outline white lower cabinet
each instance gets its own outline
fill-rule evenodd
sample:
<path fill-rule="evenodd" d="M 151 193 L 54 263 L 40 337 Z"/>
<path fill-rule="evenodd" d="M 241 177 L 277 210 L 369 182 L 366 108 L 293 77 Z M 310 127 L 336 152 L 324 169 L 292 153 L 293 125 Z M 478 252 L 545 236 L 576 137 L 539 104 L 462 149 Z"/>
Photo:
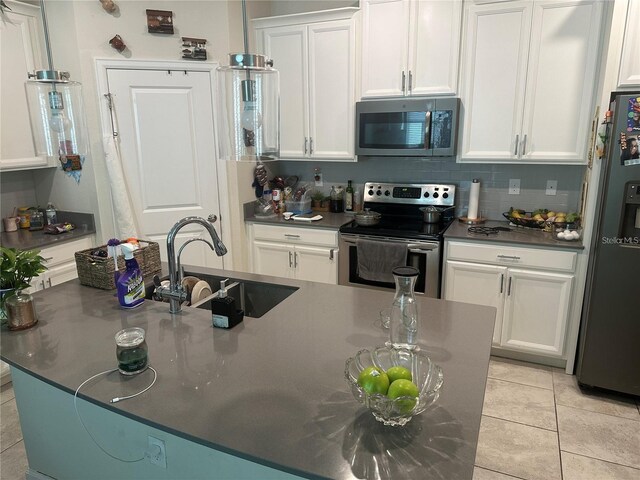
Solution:
<path fill-rule="evenodd" d="M 337 284 L 337 269 L 338 261 L 337 232 L 316 229 L 259 225 L 254 225 L 251 233 L 252 267 L 253 273 L 326 283 Z"/>
<path fill-rule="evenodd" d="M 470 244 L 462 242 L 447 242 L 445 268 L 444 299 L 495 307 L 497 311 L 493 340 L 494 347 L 553 357 L 561 357 L 564 353 L 564 346 L 568 319 L 570 314 L 572 287 L 574 279 L 575 252 Z"/>
<path fill-rule="evenodd" d="M 78 277 L 75 261 L 75 252 L 88 249 L 93 246 L 93 236 L 83 237 L 83 238 L 58 245 L 42 249 L 40 254 L 45 260 L 46 271 L 31 281 L 31 287 L 28 291 L 31 293 L 55 286 Z"/>

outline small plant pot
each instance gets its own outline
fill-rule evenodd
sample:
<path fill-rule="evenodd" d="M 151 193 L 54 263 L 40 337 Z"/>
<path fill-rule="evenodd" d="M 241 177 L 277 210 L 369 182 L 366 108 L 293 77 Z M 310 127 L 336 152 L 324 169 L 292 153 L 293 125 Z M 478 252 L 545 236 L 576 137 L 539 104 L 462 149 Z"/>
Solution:
<path fill-rule="evenodd" d="M 36 315 L 33 298 L 30 294 L 18 293 L 6 299 L 7 320 L 8 328 L 11 330 L 22 330 L 30 328 L 38 322 Z"/>
<path fill-rule="evenodd" d="M 327 200 L 320 200 L 322 201 L 313 200 L 312 203 L 312 209 L 313 211 L 324 212 L 328 212 L 330 208 L 330 202 Z"/>

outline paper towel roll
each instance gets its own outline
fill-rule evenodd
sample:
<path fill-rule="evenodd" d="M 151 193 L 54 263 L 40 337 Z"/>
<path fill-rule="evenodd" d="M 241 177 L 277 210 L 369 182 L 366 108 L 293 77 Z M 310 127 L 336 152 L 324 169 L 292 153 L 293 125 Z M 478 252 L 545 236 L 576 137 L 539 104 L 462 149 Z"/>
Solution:
<path fill-rule="evenodd" d="M 480 189 L 480 184 L 479 179 L 474 179 L 471 185 L 469 202 L 468 215 L 467 214 L 468 219 L 474 220 L 478 218 L 479 195 Z"/>

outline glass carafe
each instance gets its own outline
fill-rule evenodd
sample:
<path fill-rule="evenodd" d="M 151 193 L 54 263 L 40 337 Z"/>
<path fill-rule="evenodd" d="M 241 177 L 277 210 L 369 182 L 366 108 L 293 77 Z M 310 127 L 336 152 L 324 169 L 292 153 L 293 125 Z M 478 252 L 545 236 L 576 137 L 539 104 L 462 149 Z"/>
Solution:
<path fill-rule="evenodd" d="M 414 294 L 415 285 L 419 272 L 415 267 L 395 267 L 392 272 L 394 276 L 396 288 L 395 296 L 391 308 L 390 331 L 390 339 L 387 345 L 397 348 L 417 349 L 418 319 L 417 303 Z"/>

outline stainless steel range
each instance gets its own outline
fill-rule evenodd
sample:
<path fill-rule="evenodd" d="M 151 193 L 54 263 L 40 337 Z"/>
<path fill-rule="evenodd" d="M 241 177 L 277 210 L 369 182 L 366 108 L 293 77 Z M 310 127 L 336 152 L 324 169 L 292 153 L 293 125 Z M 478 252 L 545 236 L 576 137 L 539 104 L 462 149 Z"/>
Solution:
<path fill-rule="evenodd" d="M 455 185 L 443 184 L 396 184 L 373 182 L 365 182 L 363 207 L 382 214 L 380 222 L 372 226 L 362 226 L 353 221 L 340 228 L 339 284 L 384 290 L 395 289 L 393 281 L 379 281 L 363 278 L 359 273 L 358 250 L 361 246 L 360 238 L 390 243 L 390 248 L 397 249 L 399 244 L 405 244 L 407 249 L 406 264 L 416 268 L 420 271 L 415 290 L 416 293 L 436 298 L 440 298 L 440 279 L 442 264 L 442 251 L 443 233 L 455 217 Z M 420 208 L 434 206 L 440 211 L 441 217 L 439 223 L 425 223 Z"/>

